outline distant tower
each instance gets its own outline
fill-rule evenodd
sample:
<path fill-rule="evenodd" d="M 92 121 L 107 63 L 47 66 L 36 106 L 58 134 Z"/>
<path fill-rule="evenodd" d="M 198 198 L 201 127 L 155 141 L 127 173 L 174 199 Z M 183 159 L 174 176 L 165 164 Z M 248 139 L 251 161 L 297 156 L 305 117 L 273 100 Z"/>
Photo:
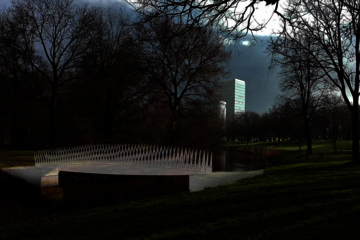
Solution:
<path fill-rule="evenodd" d="M 245 81 L 237 79 L 231 79 L 233 80 L 222 82 L 221 85 L 221 100 L 226 102 L 226 116 L 227 120 L 233 120 L 235 115 L 235 113 L 245 112 Z"/>

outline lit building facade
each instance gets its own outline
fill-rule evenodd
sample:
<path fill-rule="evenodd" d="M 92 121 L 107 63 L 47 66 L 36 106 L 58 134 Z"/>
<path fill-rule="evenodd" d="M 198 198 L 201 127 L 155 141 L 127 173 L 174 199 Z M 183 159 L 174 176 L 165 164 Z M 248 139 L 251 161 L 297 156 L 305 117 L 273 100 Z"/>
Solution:
<path fill-rule="evenodd" d="M 227 120 L 233 120 L 236 113 L 244 112 L 245 110 L 245 81 L 237 79 L 231 79 L 233 80 L 222 82 L 221 85 L 221 100 L 226 102 L 226 116 Z"/>

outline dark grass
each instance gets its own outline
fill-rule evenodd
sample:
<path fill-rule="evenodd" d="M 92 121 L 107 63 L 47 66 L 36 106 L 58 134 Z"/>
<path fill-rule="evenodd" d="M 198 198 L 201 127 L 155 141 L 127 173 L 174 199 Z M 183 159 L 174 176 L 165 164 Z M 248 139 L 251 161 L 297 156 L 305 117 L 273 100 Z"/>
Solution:
<path fill-rule="evenodd" d="M 287 150 L 294 151 L 299 150 L 299 141 L 292 141 L 270 142 L 251 142 L 247 144 L 245 143 L 241 143 L 238 141 L 228 141 L 223 143 L 223 146 L 233 147 L 246 146 L 253 147 L 274 148 L 280 150 Z M 334 152 L 334 144 L 332 141 L 324 140 L 313 140 L 313 151 L 316 153 L 320 151 L 325 152 Z M 343 140 L 341 141 L 337 140 L 336 143 L 336 152 L 341 152 L 339 151 L 345 152 L 352 149 L 352 141 L 347 141 Z M 306 142 L 302 142 L 301 149 L 304 153 L 307 149 Z"/>
<path fill-rule="evenodd" d="M 0 152 L 0 168 L 5 168 L 19 166 L 34 166 L 34 151 L 32 150 L 23 150 L 5 149 L 7 150 L 1 149 Z"/>
<path fill-rule="evenodd" d="M 291 151 L 284 155 L 280 163 L 270 169 L 266 169 L 264 174 L 254 178 L 241 180 L 233 184 L 221 186 L 197 192 L 176 194 L 134 202 L 99 208 L 75 211 L 70 213 L 60 214 L 35 219 L 27 222 L 0 227 L 0 239 L 264 239 L 360 239 L 359 225 L 360 221 L 360 167 L 349 162 L 350 154 L 328 152 L 322 156 L 308 156 Z"/>
<path fill-rule="evenodd" d="M 218 187 L 200 192 L 185 194 L 179 194 L 109 207 L 101 208 L 44 218 L 40 218 L 30 222 L 0 228 L 0 239 L 186 239 L 256 239 L 264 237 L 274 239 L 321 239 L 325 238 L 334 239 L 359 239 L 358 229 L 360 209 L 360 182 L 358 174 L 352 174 L 347 172 L 325 173 L 283 173 L 274 174 L 266 173 L 262 176 L 251 179 L 242 180 L 234 184 Z"/>

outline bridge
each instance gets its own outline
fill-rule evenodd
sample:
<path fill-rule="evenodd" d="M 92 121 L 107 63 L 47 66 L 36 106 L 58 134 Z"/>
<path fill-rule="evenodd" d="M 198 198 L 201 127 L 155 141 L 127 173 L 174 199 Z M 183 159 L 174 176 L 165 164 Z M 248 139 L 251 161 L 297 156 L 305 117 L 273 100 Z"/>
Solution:
<path fill-rule="evenodd" d="M 189 190 L 199 190 L 205 187 L 209 187 L 236 181 L 240 179 L 254 176 L 262 173 L 262 171 L 248 172 L 234 172 L 225 173 L 223 172 L 213 173 L 212 168 L 213 155 L 210 151 L 168 146 L 133 144 L 108 144 L 104 145 L 92 145 L 65 147 L 34 152 L 35 167 L 18 167 L 2 169 L 4 171 L 15 177 L 20 178 L 36 186 L 40 187 L 55 186 L 59 184 L 59 171 L 67 172 L 120 175 L 151 176 L 188 176 Z"/>

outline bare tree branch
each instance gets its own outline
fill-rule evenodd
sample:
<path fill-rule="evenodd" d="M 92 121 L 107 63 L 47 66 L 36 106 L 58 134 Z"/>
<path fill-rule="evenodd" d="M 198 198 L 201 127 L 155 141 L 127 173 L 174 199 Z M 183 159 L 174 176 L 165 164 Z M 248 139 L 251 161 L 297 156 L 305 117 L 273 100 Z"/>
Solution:
<path fill-rule="evenodd" d="M 169 0 L 165 1 L 161 0 L 126 0 L 127 3 L 137 12 L 144 16 L 144 21 L 148 21 L 154 18 L 161 17 L 167 17 L 175 20 L 180 24 L 191 26 L 213 26 L 225 37 L 229 40 L 236 40 L 245 36 L 249 33 L 253 34 L 263 29 L 270 20 L 272 16 L 268 20 L 261 22 L 255 18 L 255 12 L 261 2 L 266 2 L 266 5 L 275 5 L 276 10 L 278 7 L 279 0 Z"/>

